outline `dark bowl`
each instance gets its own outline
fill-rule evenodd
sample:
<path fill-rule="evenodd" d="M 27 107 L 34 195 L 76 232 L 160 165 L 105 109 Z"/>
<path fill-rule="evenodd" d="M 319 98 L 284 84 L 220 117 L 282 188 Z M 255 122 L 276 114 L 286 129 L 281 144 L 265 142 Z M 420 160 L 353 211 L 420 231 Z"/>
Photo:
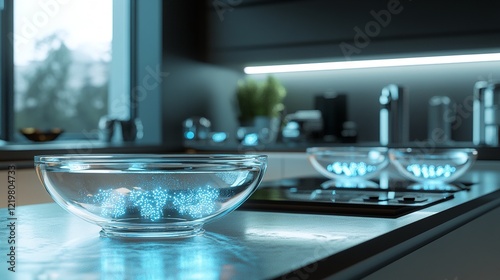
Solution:
<path fill-rule="evenodd" d="M 20 129 L 20 133 L 22 134 L 28 139 L 35 142 L 46 142 L 55 140 L 60 135 L 63 133 L 63 130 L 58 128 L 54 128 L 49 130 L 42 130 L 35 128 L 22 128 L 24 129 Z"/>

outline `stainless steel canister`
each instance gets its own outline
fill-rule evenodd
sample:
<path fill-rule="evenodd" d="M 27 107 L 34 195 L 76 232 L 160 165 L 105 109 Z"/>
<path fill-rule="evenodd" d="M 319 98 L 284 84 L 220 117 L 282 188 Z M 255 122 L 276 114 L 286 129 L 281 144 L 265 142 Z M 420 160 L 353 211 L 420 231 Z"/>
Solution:
<path fill-rule="evenodd" d="M 478 145 L 485 145 L 485 122 L 484 118 L 485 112 L 484 93 L 489 84 L 487 81 L 478 81 L 474 84 L 473 91 L 473 144 Z"/>
<path fill-rule="evenodd" d="M 499 146 L 499 141 L 500 109 L 500 83 L 490 83 L 487 87 L 484 92 L 484 126 L 485 140 L 485 144 L 489 146 Z"/>
<path fill-rule="evenodd" d="M 451 101 L 449 97 L 445 96 L 434 96 L 429 100 L 428 117 L 428 140 L 440 144 L 448 142 L 451 140 L 451 122 L 448 117 L 451 111 Z"/>

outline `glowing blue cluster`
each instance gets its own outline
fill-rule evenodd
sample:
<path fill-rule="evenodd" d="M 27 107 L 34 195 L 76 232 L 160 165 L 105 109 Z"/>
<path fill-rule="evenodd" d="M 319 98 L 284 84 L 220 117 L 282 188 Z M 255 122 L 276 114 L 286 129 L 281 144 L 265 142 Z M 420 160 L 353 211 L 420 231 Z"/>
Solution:
<path fill-rule="evenodd" d="M 427 179 L 448 178 L 456 172 L 456 167 L 452 166 L 448 164 L 444 165 L 437 165 L 417 164 L 411 164 L 405 168 L 416 177 L 421 178 Z"/>
<path fill-rule="evenodd" d="M 139 208 L 140 213 L 143 218 L 149 219 L 153 221 L 160 219 L 163 215 L 163 210 L 169 198 L 167 191 L 160 187 L 151 191 L 146 191 L 139 189 L 134 189 L 130 194 L 129 198 L 133 205 Z"/>
<path fill-rule="evenodd" d="M 343 162 L 334 162 L 331 164 L 327 165 L 326 169 L 330 172 L 339 175 L 343 175 L 348 177 L 352 177 L 363 176 L 369 173 L 375 172 L 377 169 L 377 167 L 372 165 L 367 164 L 364 162 L 349 162 L 351 163 Z"/>
<path fill-rule="evenodd" d="M 216 210 L 215 202 L 219 196 L 219 190 L 210 186 L 206 186 L 201 188 L 169 193 L 169 191 L 159 187 L 152 190 L 147 190 L 136 188 L 129 192 L 121 192 L 115 189 L 104 190 L 100 189 L 93 197 L 93 204 L 101 206 L 101 215 L 105 217 L 118 218 L 126 214 L 127 207 L 133 207 L 137 208 L 142 218 L 154 221 L 161 219 L 165 208 L 171 207 L 176 210 L 180 215 L 188 215 L 194 218 L 199 218 L 212 213 Z"/>
<path fill-rule="evenodd" d="M 182 216 L 186 214 L 195 218 L 199 218 L 203 216 L 214 212 L 215 208 L 214 202 L 219 195 L 219 190 L 211 187 L 207 186 L 196 190 L 190 190 L 186 192 L 180 193 L 174 193 L 173 198 L 173 205 L 178 211 Z"/>
<path fill-rule="evenodd" d="M 101 212 L 103 216 L 116 218 L 125 214 L 126 203 L 126 199 L 122 194 L 112 190 L 101 190 L 101 188 L 94 197 L 94 203 L 101 205 L 102 209 Z"/>

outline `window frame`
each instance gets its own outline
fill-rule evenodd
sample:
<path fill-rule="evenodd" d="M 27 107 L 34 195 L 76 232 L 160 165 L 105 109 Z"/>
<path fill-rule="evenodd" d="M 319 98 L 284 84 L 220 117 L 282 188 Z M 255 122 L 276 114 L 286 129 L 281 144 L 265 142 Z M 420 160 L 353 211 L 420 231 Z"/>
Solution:
<path fill-rule="evenodd" d="M 2 8 L 0 11 L 0 100 L 1 104 L 0 109 L 0 119 L 1 123 L 0 132 L 0 139 L 7 141 L 12 141 L 14 136 L 14 122 L 13 118 L 14 114 L 14 98 L 13 94 L 14 90 L 13 69 L 14 69 L 13 54 L 13 45 L 8 38 L 8 34 L 12 34 L 13 30 L 13 1 L 7 0 L 0 0 L 2 3 Z"/>
<path fill-rule="evenodd" d="M 148 89 L 147 100 L 139 99 L 137 90 L 145 78 L 151 74 L 151 68 L 158 67 L 162 72 L 161 17 L 162 0 L 151 0 L 147 1 L 129 0 L 128 6 L 129 20 L 129 32 L 128 36 L 129 58 L 129 70 L 126 80 L 122 80 L 126 85 L 118 91 L 122 98 L 128 102 L 128 115 L 131 119 L 139 117 L 143 120 L 144 138 L 136 142 L 147 144 L 161 144 L 161 84 L 153 89 Z M 0 102 L 0 120 L 1 124 L 0 131 L 0 140 L 16 142 L 20 135 L 14 128 L 14 78 L 13 43 L 9 42 L 8 35 L 13 33 L 13 6 L 14 0 L 0 0 L 0 7 L 3 1 L 3 10 L 0 10 Z M 81 140 L 92 140 L 93 137 L 97 138 L 97 133 L 84 132 L 72 134 L 71 138 L 77 138 Z M 138 30 L 146 29 L 156 31 L 138 34 Z M 122 4 L 124 0 L 113 0 L 114 8 L 116 3 Z M 139 54 L 147 51 L 147 55 Z M 158 13 L 151 14 L 152 10 Z"/>

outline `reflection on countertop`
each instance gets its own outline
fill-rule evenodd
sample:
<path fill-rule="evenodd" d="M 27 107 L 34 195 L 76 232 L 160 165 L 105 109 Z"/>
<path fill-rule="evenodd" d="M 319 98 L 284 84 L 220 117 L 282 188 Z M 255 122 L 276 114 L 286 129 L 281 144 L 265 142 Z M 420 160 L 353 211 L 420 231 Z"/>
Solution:
<path fill-rule="evenodd" d="M 331 275 L 336 279 L 359 279 L 442 236 L 454 230 L 500 205 L 500 177 L 498 170 L 500 162 L 478 162 L 462 180 L 478 183 L 468 191 L 457 192 L 453 199 L 393 219 L 352 216 L 285 213 L 238 210 L 206 226 L 206 234 L 191 239 L 173 240 L 113 240 L 99 237 L 99 227 L 83 221 L 71 215 L 54 203 L 25 206 L 15 208 L 16 228 L 16 263 L 19 269 L 15 276 L 24 279 L 36 277 L 47 278 L 71 276 L 78 279 L 116 277 L 128 279 L 151 278 L 262 279 L 281 278 L 322 279 Z M 0 213 L 0 218 L 6 221 L 11 218 L 4 207 Z M 3 226 L 0 230 L 0 235 L 8 236 L 10 228 Z M 5 269 L 0 274 L 2 279 L 12 275 Z M 473 243 L 478 240 L 466 240 Z"/>

